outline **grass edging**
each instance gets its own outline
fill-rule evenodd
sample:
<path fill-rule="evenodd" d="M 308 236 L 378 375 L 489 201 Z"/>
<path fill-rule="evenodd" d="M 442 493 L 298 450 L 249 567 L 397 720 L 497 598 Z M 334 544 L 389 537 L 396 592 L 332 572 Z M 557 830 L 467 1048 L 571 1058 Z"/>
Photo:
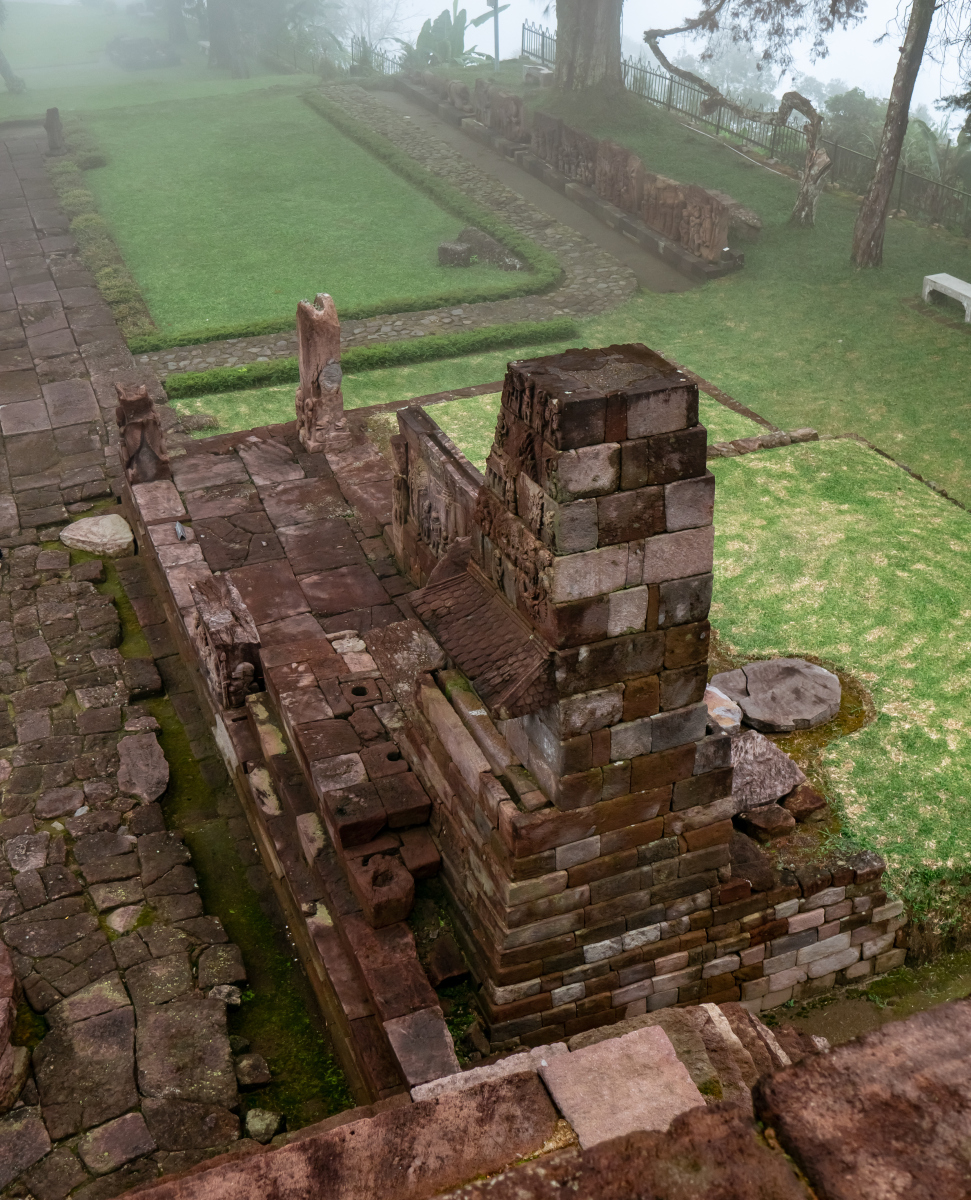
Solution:
<path fill-rule="evenodd" d="M 516 298 L 548 292 L 559 283 L 564 272 L 555 256 L 413 160 L 384 138 L 317 93 L 306 93 L 300 98 L 341 132 L 452 215 L 490 234 L 531 268 L 530 272 L 510 273 L 508 279 L 470 291 L 466 289 L 421 296 L 391 297 L 369 305 L 338 306 L 338 317 L 343 321 L 365 320 L 376 316 Z M 151 331 L 127 338 L 132 354 L 150 353 L 176 347 L 293 331 L 294 318 L 242 322 L 238 325 L 166 334 Z"/>
<path fill-rule="evenodd" d="M 581 328 L 571 317 L 544 322 L 528 322 L 491 326 L 455 334 L 437 335 L 366 347 L 352 348 L 342 353 L 342 369 L 349 374 L 461 356 L 490 350 L 536 345 L 578 337 Z M 164 385 L 169 398 L 174 399 L 297 382 L 299 378 L 299 365 L 296 356 L 230 368 L 218 368 L 201 372 L 174 373 L 166 377 Z"/>
<path fill-rule="evenodd" d="M 85 184 L 81 164 L 91 167 L 105 165 L 105 158 L 92 147 L 86 144 L 75 152 L 46 161 L 48 174 L 62 208 L 71 219 L 69 228 L 77 242 L 82 261 L 94 277 L 97 287 L 126 338 L 143 337 L 154 329 L 154 323 L 136 280 L 129 270 L 104 218 L 97 213 L 95 199 Z"/>

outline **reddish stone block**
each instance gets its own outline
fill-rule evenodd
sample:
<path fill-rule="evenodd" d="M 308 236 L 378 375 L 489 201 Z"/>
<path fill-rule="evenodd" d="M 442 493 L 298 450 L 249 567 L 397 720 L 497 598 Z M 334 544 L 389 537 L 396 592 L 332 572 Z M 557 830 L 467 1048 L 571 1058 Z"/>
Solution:
<path fill-rule="evenodd" d="M 730 841 L 734 830 L 731 820 L 727 820 L 709 825 L 696 830 L 686 830 L 682 834 L 689 850 L 695 851 L 722 844 Z"/>
<path fill-rule="evenodd" d="M 710 625 L 708 620 L 694 624 L 672 628 L 666 631 L 665 636 L 664 667 L 670 670 L 688 666 L 707 660 L 710 643 Z"/>
<path fill-rule="evenodd" d="M 569 812 L 554 810 L 531 814 L 520 813 L 512 802 L 500 804 L 498 834 L 502 843 L 515 858 L 522 858 L 590 837 L 595 833 L 595 819 L 587 809 Z"/>
<path fill-rule="evenodd" d="M 671 808 L 675 811 L 701 806 L 723 798 L 732 794 L 733 767 L 728 767 L 680 780 L 675 783 Z"/>
<path fill-rule="evenodd" d="M 384 727 L 371 708 L 359 708 L 353 712 L 349 718 L 350 723 L 364 744 L 369 745 L 387 739 Z"/>
<path fill-rule="evenodd" d="M 388 604 L 389 598 L 388 593 L 370 568 L 366 565 L 344 567 L 307 576 L 301 579 L 299 584 L 311 610 L 315 613 L 328 616 L 364 607 Z"/>
<path fill-rule="evenodd" d="M 694 743 L 652 754 L 637 757 L 631 761 L 631 787 L 637 791 L 647 791 L 674 784 L 682 780 L 690 779 L 694 770 L 696 749 Z"/>
<path fill-rule="evenodd" d="M 358 542 L 346 521 L 338 518 L 331 518 L 278 529 L 277 535 L 295 575 L 300 576 L 313 572 L 327 571 L 348 566 L 364 566 L 366 561 Z"/>
<path fill-rule="evenodd" d="M 385 809 L 373 784 L 361 784 L 351 788 L 325 793 L 324 798 L 330 825 L 339 844 L 344 847 L 362 846 L 372 841 L 387 824 L 387 815 Z"/>
<path fill-rule="evenodd" d="M 662 787 L 657 789 L 628 794 L 609 801 L 603 801 L 594 808 L 594 816 L 597 832 L 603 834 L 636 824 L 651 821 L 667 810 L 671 795 L 671 787 Z M 658 821 L 658 837 L 663 826 L 663 821 Z"/>
<path fill-rule="evenodd" d="M 333 719 L 314 722 L 300 727 L 297 734 L 301 748 L 308 762 L 312 763 L 317 761 L 355 752 L 361 747 L 360 739 L 348 721 Z"/>
<path fill-rule="evenodd" d="M 665 634 L 658 632 L 645 632 L 581 647 L 561 650 L 553 657 L 557 683 L 561 695 L 569 695 L 592 690 L 644 676 L 655 675 L 664 664 L 665 646 Z"/>
<path fill-rule="evenodd" d="M 625 684 L 623 702 L 623 721 L 628 721 L 652 715 L 660 711 L 659 677 L 654 675 L 638 679 L 632 679 Z"/>
<path fill-rule="evenodd" d="M 659 675 L 660 693 L 660 711 L 682 708 L 702 700 L 705 694 L 707 683 L 707 660 L 692 666 L 675 670 L 663 670 Z"/>
<path fill-rule="evenodd" d="M 441 867 L 441 856 L 426 827 L 404 829 L 401 834 L 401 857 L 406 867 L 415 879 L 429 878 L 437 874 Z"/>
<path fill-rule="evenodd" d="M 638 863 L 637 848 L 629 848 L 609 855 L 605 855 L 569 869 L 568 880 L 570 888 L 590 883 L 632 870 Z"/>
<path fill-rule="evenodd" d="M 352 914 L 343 917 L 343 930 L 362 975 L 379 1017 L 382 1021 L 437 1004 L 437 999 L 418 960 L 413 936 L 407 924 L 401 923 L 378 929 L 371 928 L 363 916 Z"/>
<path fill-rule="evenodd" d="M 622 394 L 607 395 L 605 414 L 605 428 L 604 441 L 610 443 L 620 443 L 627 440 L 627 396 Z"/>
<path fill-rule="evenodd" d="M 597 501 L 597 513 L 599 529 L 598 545 L 603 546 L 625 542 L 652 536 L 665 531 L 664 493 L 661 487 L 645 487 L 601 497 Z"/>
<path fill-rule="evenodd" d="M 659 817 L 654 820 L 636 824 L 606 833 L 601 836 L 601 849 L 604 854 L 611 854 L 625 849 L 649 844 L 662 836 L 663 832 L 663 819 Z"/>
<path fill-rule="evenodd" d="M 720 887 L 718 894 L 718 904 L 723 905 L 750 897 L 752 891 L 751 883 L 746 879 L 739 878 L 731 880 Z"/>
<path fill-rule="evenodd" d="M 414 878 L 401 860 L 391 854 L 374 854 L 365 861 L 358 859 L 349 860 L 347 866 L 348 881 L 361 904 L 368 923 L 374 928 L 380 928 L 404 921 L 410 912 L 414 902 Z"/>
<path fill-rule="evenodd" d="M 257 625 L 261 625 L 308 612 L 310 607 L 288 563 L 282 562 L 268 562 L 244 566 L 230 571 L 229 575 Z"/>
<path fill-rule="evenodd" d="M 676 480 L 704 475 L 706 471 L 707 432 L 703 426 L 697 425 L 691 428 L 625 442 L 621 444 L 621 487 L 626 490 L 666 484 Z"/>
<path fill-rule="evenodd" d="M 785 935 L 788 931 L 788 922 L 785 918 L 771 921 L 751 929 L 749 933 L 750 945 L 755 946 L 772 941 Z"/>
<path fill-rule="evenodd" d="M 584 772 L 564 776 L 557 781 L 555 786 L 550 789 L 554 793 L 551 798 L 558 809 L 562 811 L 570 811 L 595 805 L 601 799 L 603 783 L 602 769 L 593 768 Z"/>
<path fill-rule="evenodd" d="M 376 781 L 377 791 L 387 814 L 388 824 L 391 829 L 397 829 L 424 824 L 428 819 L 431 808 L 431 802 L 418 777 L 409 772 L 392 778 L 381 778 Z"/>
<path fill-rule="evenodd" d="M 554 647 L 569 647 L 598 642 L 606 638 L 607 632 L 609 603 L 606 594 L 591 598 L 552 605 L 548 609 L 546 615 L 537 622 L 537 627 Z"/>
<path fill-rule="evenodd" d="M 409 767 L 395 743 L 388 741 L 371 745 L 360 751 L 360 756 L 369 777 L 372 781 L 389 776 L 399 775 L 409 772 Z"/>
<path fill-rule="evenodd" d="M 383 702 L 385 698 L 382 692 L 378 681 L 371 678 L 364 678 L 340 685 L 340 690 L 348 704 L 354 709 Z"/>

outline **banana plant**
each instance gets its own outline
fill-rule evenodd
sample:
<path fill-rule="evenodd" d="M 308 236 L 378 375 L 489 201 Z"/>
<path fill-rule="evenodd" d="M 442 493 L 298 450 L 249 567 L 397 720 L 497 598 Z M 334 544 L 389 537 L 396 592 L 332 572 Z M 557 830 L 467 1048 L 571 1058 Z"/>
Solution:
<path fill-rule="evenodd" d="M 399 39 L 404 59 L 408 66 L 421 66 L 441 64 L 469 65 L 488 60 L 490 56 L 478 53 L 475 47 L 465 49 L 466 32 L 469 28 L 478 27 L 494 17 L 496 9 L 491 8 L 476 18 L 468 20 L 465 8 L 459 9 L 459 0 L 453 0 L 451 12 L 446 8 L 435 20 L 426 20 L 413 46 Z M 498 13 L 506 10 L 510 5 L 499 6 Z"/>

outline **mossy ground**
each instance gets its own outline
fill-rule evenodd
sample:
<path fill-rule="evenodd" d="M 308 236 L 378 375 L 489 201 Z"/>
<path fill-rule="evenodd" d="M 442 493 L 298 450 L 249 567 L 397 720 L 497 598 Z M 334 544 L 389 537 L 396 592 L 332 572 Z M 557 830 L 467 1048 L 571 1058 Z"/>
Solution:
<path fill-rule="evenodd" d="M 240 947 L 248 974 L 241 1007 L 228 1009 L 229 1032 L 249 1039 L 253 1050 L 264 1056 L 274 1077 L 270 1085 L 241 1093 L 241 1108 L 261 1107 L 284 1113 L 289 1129 L 295 1129 L 352 1106 L 354 1102 L 311 988 L 284 928 L 273 920 L 250 883 L 228 826 L 227 812 L 240 813 L 228 779 L 223 788 L 213 788 L 203 776 L 187 735 L 168 695 L 141 702 L 161 726 L 158 738 L 170 767 L 170 783 L 160 801 L 168 828 L 181 830 L 190 851 L 206 913 L 219 917 L 230 939 Z M 150 656 L 150 651 L 113 562 L 105 558 L 106 580 L 98 589 L 114 597 L 123 624 L 120 651 L 124 657 Z M 92 512 L 112 511 L 114 501 L 101 502 Z M 73 562 L 95 556 L 72 550 Z M 38 1036 L 24 1026 L 24 1037 Z"/>

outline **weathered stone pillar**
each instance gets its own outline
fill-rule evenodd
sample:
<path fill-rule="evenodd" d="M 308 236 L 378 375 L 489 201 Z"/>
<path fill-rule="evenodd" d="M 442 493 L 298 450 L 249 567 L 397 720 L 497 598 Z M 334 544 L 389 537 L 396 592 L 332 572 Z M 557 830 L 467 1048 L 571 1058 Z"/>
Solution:
<path fill-rule="evenodd" d="M 340 326 L 334 302 L 329 294 L 318 294 L 313 305 L 304 300 L 298 304 L 296 321 L 299 345 L 298 351 L 300 380 L 295 399 L 298 434 L 301 442 L 309 452 L 323 452 L 328 435 L 344 429 L 340 357 Z"/>
<path fill-rule="evenodd" d="M 116 422 L 120 431 L 119 452 L 128 483 L 133 486 L 172 478 L 163 432 L 154 405 L 145 385 L 134 386 L 115 383 L 118 402 L 116 409 Z"/>
<path fill-rule="evenodd" d="M 538 1017 L 517 1023 L 519 1015 L 563 1007 L 562 1023 L 568 1033 L 618 1017 L 629 1004 L 654 995 L 654 965 L 643 949 L 657 941 L 677 952 L 697 927 L 703 945 L 714 892 L 729 876 L 730 738 L 707 735 L 706 685 L 712 576 L 714 479 L 706 468 L 706 430 L 698 424 L 698 390 L 674 366 L 640 344 L 510 363 L 485 484 L 479 494 L 469 568 L 412 594 L 412 604 L 474 689 L 463 700 L 458 672 L 438 679 L 503 785 L 484 776 L 470 814 L 461 812 L 462 779 L 451 773 L 446 801 L 437 810 L 445 876 L 484 987 L 483 997 L 494 1038 L 541 1028 Z M 700 970 L 663 982 L 663 1004 L 704 997 Z M 719 978 L 713 994 L 736 989 L 735 980 Z M 445 738 L 432 717 L 433 737 Z"/>

